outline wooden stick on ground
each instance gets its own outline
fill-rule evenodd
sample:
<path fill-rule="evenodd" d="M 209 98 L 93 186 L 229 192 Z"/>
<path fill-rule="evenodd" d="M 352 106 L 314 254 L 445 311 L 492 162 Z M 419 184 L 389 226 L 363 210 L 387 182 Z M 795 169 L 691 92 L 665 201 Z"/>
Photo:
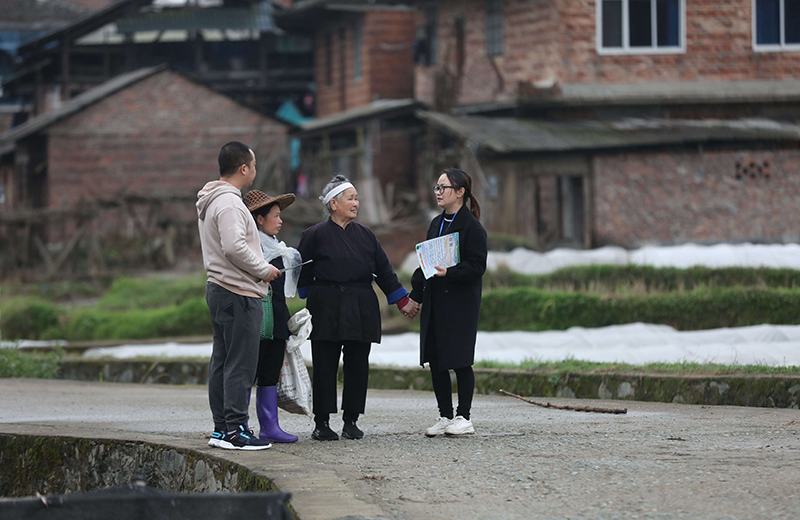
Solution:
<path fill-rule="evenodd" d="M 500 388 L 500 392 L 506 395 L 517 398 L 531 404 L 547 408 L 553 408 L 557 409 L 600 413 L 623 414 L 627 414 L 627 409 L 614 409 L 583 406 L 557 405 L 549 402 L 545 403 L 540 403 L 506 391 Z"/>

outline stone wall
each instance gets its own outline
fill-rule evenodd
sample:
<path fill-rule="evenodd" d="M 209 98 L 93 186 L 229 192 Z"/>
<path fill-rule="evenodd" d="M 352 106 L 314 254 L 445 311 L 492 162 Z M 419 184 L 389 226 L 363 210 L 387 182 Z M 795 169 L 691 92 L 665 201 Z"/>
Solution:
<path fill-rule="evenodd" d="M 141 476 L 148 486 L 171 492 L 200 492 L 279 491 L 269 479 L 254 474 L 246 468 L 226 460 L 192 451 L 148 443 L 102 439 L 91 439 L 18 435 L 1 435 L 0 440 L 0 497 L 15 497 L 34 496 L 37 492 L 43 495 L 76 493 L 129 485 L 134 475 Z"/>

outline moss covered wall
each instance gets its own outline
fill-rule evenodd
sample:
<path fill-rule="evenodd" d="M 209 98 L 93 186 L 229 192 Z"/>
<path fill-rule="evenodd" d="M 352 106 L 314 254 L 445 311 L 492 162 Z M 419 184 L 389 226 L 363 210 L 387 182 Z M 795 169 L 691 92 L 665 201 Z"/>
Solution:
<path fill-rule="evenodd" d="M 279 491 L 270 480 L 234 463 L 213 457 L 206 457 L 196 452 L 143 442 L 132 442 L 102 439 L 87 439 L 68 437 L 52 437 L 3 434 L 0 438 L 0 497 L 19 497 L 34 496 L 37 492 L 43 495 L 62 494 L 90 491 L 130 484 L 134 474 L 141 475 L 148 486 L 171 492 L 198 492 Z"/>

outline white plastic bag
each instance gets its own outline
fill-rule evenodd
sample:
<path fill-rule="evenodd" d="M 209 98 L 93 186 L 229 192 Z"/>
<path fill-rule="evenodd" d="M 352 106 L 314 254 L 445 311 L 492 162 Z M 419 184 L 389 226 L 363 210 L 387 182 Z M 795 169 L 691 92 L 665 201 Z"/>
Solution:
<path fill-rule="evenodd" d="M 307 309 L 302 309 L 292 316 L 288 322 L 290 336 L 286 343 L 286 349 L 277 387 L 277 400 L 278 406 L 288 412 L 311 416 L 312 394 L 312 386 L 308 371 L 300 349 L 301 345 L 308 339 L 312 330 L 311 315 Z"/>

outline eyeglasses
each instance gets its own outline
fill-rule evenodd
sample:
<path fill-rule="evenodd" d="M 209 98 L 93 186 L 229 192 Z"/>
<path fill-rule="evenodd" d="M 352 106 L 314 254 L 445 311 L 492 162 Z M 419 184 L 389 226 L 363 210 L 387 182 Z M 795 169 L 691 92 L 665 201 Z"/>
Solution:
<path fill-rule="evenodd" d="M 438 185 L 438 184 L 433 186 L 433 192 L 437 194 L 444 193 L 445 189 L 450 188 L 455 190 L 456 189 L 454 186 L 444 185 Z"/>

